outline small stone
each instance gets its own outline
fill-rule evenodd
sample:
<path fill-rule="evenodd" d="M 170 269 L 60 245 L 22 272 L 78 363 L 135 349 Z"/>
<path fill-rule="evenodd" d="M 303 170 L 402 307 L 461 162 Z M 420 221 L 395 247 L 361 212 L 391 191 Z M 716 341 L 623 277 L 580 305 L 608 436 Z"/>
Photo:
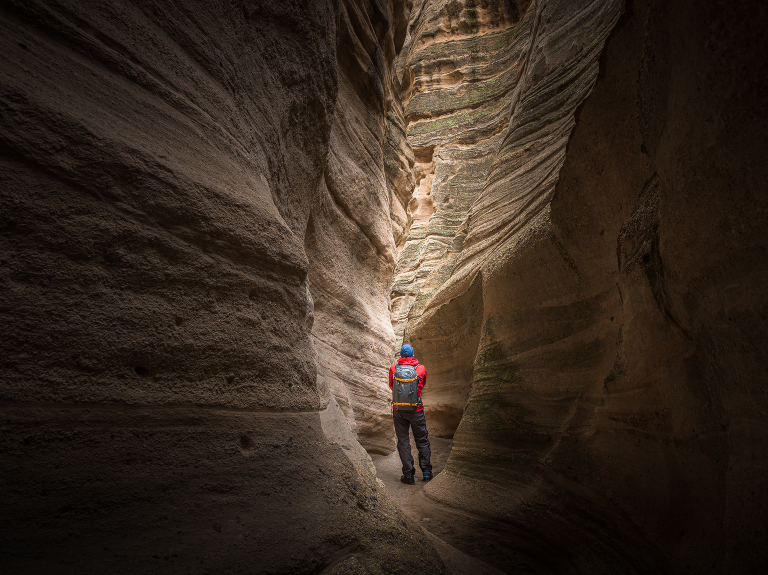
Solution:
<path fill-rule="evenodd" d="M 80 357 L 76 360 L 77 365 L 82 369 L 87 370 L 89 370 L 93 369 L 93 364 L 84 358 Z"/>
<path fill-rule="evenodd" d="M 229 374 L 226 376 L 226 380 L 228 383 L 232 383 L 234 381 L 235 377 L 235 375 L 233 374 Z"/>
<path fill-rule="evenodd" d="M 289 437 L 285 444 L 287 447 L 291 447 L 293 445 L 293 441 L 292 437 Z"/>

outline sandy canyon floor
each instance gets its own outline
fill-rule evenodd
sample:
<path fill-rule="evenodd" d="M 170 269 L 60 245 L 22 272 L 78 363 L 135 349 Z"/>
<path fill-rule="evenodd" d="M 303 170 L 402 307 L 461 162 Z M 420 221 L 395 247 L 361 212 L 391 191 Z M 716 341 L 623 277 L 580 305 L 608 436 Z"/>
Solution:
<path fill-rule="evenodd" d="M 514 552 L 495 543 L 498 539 L 498 531 L 504 527 L 489 522 L 480 529 L 477 528 L 478 518 L 437 503 L 424 493 L 424 488 L 429 484 L 422 481 L 421 471 L 417 469 L 415 486 L 400 483 L 401 463 L 396 450 L 387 456 L 373 455 L 377 476 L 384 484 L 389 494 L 400 507 L 426 530 L 445 563 L 454 573 L 463 574 L 495 575 L 511 571 L 524 573 L 540 571 L 524 559 L 515 556 Z M 430 438 L 433 472 L 436 476 L 444 469 L 453 445 L 452 439 Z M 418 461 L 415 441 L 411 434 L 412 453 Z M 496 536 L 487 538 L 486 531 L 494 531 Z M 485 557 L 484 562 L 475 557 Z M 503 567 L 502 571 L 495 567 Z"/>

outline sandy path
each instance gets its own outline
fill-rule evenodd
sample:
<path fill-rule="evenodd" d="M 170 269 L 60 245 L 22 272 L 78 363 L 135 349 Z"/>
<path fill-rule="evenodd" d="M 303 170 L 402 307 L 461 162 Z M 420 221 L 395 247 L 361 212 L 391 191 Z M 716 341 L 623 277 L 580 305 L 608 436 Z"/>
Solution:
<path fill-rule="evenodd" d="M 445 540 L 456 536 L 456 514 L 443 506 L 434 504 L 421 493 L 426 483 L 422 481 L 421 472 L 418 468 L 418 458 L 414 440 L 411 434 L 412 452 L 416 461 L 417 468 L 415 485 L 407 485 L 400 482 L 402 473 L 400 460 L 396 450 L 387 456 L 374 456 L 374 462 L 377 472 L 377 477 L 382 480 L 389 494 L 401 508 L 424 528 L 432 539 L 442 559 L 455 575 L 496 575 L 504 573 L 491 566 L 458 550 Z M 439 474 L 444 468 L 453 444 L 451 440 L 438 438 L 430 438 L 432 456 L 431 460 L 434 475 Z"/>

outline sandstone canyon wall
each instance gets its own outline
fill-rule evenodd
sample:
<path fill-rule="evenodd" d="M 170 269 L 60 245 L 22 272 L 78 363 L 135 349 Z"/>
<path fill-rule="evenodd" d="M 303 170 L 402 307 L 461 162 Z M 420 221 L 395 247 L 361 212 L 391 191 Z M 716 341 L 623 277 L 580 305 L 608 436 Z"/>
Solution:
<path fill-rule="evenodd" d="M 0 566 L 4 572 L 363 573 L 447 572 L 424 532 L 394 505 L 374 476 L 367 452 L 387 453 L 393 447 L 385 371 L 399 342 L 410 341 L 431 374 L 425 397 L 432 434 L 455 438 L 447 469 L 424 489 L 428 503 L 456 518 L 445 530 L 451 542 L 511 573 L 760 573 L 767 563 L 766 308 L 768 201 L 766 191 L 766 7 L 760 2 L 616 0 L 344 0 L 268 2 L 7 1 L 0 6 L 0 318 L 0 405 L 2 409 Z"/>
<path fill-rule="evenodd" d="M 315 316 L 313 339 L 318 361 L 318 386 L 330 389 L 360 441 L 369 451 L 387 454 L 394 441 L 390 411 L 390 395 L 385 382 L 394 340 L 388 313 L 389 305 L 387 290 L 396 258 L 395 233 L 402 233 L 404 199 L 396 194 L 409 195 L 410 157 L 398 110 L 397 85 L 393 68 L 396 36 L 402 45 L 407 22 L 407 13 L 401 5 L 397 14 L 384 12 L 374 2 L 368 13 L 354 2 L 345 2 L 340 6 L 337 54 L 338 76 L 338 95 L 331 126 L 328 159 L 320 184 L 320 200 L 310 215 L 304 242 L 309 264 L 309 277 Z"/>
<path fill-rule="evenodd" d="M 541 0 L 519 14 L 523 45 L 505 39 L 514 76 L 503 92 L 471 104 L 456 104 L 483 80 L 463 85 L 467 67 L 476 76 L 505 77 L 490 58 L 473 67 L 473 45 L 510 32 L 481 27 L 477 14 L 493 2 L 429 3 L 413 16 L 403 56 L 403 77 L 413 79 L 405 109 L 416 158 L 433 145 L 432 207 L 405 243 L 393 284 L 393 320 L 433 375 L 425 395 L 429 421 L 440 433 L 456 435 L 447 468 L 424 491 L 435 506 L 462 511 L 456 516 L 473 535 L 452 541 L 505 569 L 550 573 L 754 573 L 768 565 L 764 544 L 768 519 L 766 488 L 766 399 L 768 326 L 764 285 L 768 269 L 768 196 L 766 192 L 766 78 L 758 71 L 764 65 L 766 9 L 760 2 L 571 2 Z M 490 125 L 443 121 L 487 110 L 495 99 L 507 99 L 507 118 Z M 482 175 L 482 181 L 465 184 L 468 209 L 448 212 L 442 192 L 461 203 L 451 182 L 465 171 Z M 467 156 L 486 145 L 487 167 L 473 158 L 457 162 L 443 153 L 477 141 L 483 144 L 460 150 Z M 440 216 L 448 214 L 463 222 L 442 235 Z M 408 117 L 409 106 L 422 99 L 432 104 Z M 429 53 L 439 41 L 461 50 Z M 504 130 L 497 143 L 485 142 L 499 126 Z M 434 122 L 427 136 L 418 129 L 424 122 Z"/>
<path fill-rule="evenodd" d="M 526 11 L 527 4 L 497 2 L 471 9 L 454 2 L 426 2 L 414 6 L 405 46 L 399 58 L 407 136 L 415 155 L 414 172 L 418 185 L 408 206 L 410 221 L 409 232 L 402 246 L 391 286 L 392 322 L 400 344 L 408 320 L 417 319 L 434 294 L 450 275 L 466 237 L 469 210 L 482 188 L 509 123 L 509 109 L 530 35 L 533 11 Z M 455 368 L 455 362 L 430 361 L 430 397 L 431 433 L 450 437 L 458 426 L 471 379 L 471 371 Z M 477 344 L 471 337 L 465 341 L 466 331 L 453 328 L 446 352 L 470 366 Z"/>
<path fill-rule="evenodd" d="M 386 396 L 376 391 L 378 371 L 387 366 L 394 342 L 385 290 L 394 265 L 396 234 L 402 235 L 411 161 L 393 88 L 393 61 L 404 36 L 410 4 L 396 1 L 243 2 L 239 3 L 98 1 L 4 2 L 0 10 L 2 52 L 0 70 L 1 252 L 0 271 L 2 446 L 0 557 L 3 572 L 89 572 L 279 573 L 436 571 L 443 568 L 425 534 L 390 502 L 353 432 L 383 448 L 381 419 L 388 416 Z"/>

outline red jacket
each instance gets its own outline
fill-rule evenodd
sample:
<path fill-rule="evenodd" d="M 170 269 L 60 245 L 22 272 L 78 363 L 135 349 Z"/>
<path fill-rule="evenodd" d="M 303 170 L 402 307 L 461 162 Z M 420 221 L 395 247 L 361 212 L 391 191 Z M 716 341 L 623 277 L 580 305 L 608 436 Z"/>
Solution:
<path fill-rule="evenodd" d="M 416 372 L 418 379 L 418 397 L 421 397 L 423 387 L 426 383 L 427 374 L 425 366 L 419 365 L 417 358 L 411 357 L 404 357 L 399 359 L 398 359 L 396 364 L 391 366 L 389 373 L 389 388 L 393 389 L 393 377 L 396 367 L 397 364 L 410 365 L 416 366 Z M 423 411 L 424 407 L 422 403 L 415 411 Z M 393 411 L 395 408 L 393 405 Z"/>

